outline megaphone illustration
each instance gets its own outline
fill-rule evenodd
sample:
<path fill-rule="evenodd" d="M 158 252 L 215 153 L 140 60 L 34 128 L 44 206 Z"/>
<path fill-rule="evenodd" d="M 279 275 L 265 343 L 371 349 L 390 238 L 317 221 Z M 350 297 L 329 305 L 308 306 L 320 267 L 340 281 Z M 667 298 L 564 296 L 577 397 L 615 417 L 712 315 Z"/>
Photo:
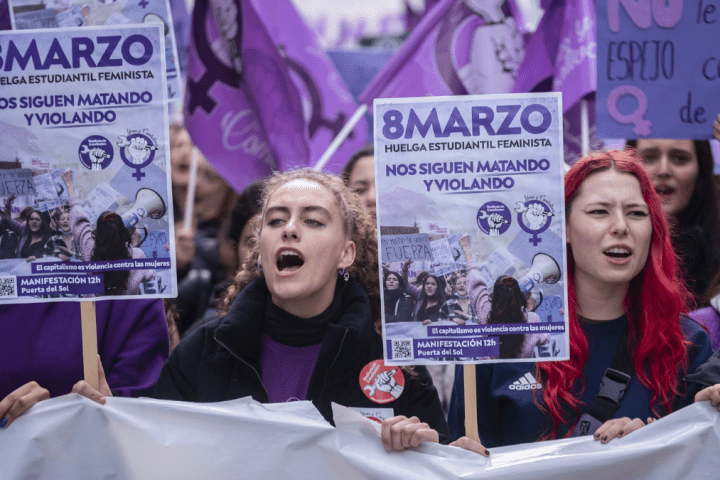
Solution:
<path fill-rule="evenodd" d="M 538 253 L 533 257 L 531 269 L 522 277 L 518 281 L 521 290 L 526 293 L 540 283 L 555 284 L 560 278 L 561 274 L 560 267 L 553 257 L 543 253 Z"/>
<path fill-rule="evenodd" d="M 137 191 L 134 205 L 126 212 L 122 216 L 123 222 L 128 229 L 135 227 L 142 221 L 148 218 L 157 219 L 161 218 L 166 213 L 166 208 L 165 203 L 159 194 L 153 190 L 148 188 L 142 188 Z"/>

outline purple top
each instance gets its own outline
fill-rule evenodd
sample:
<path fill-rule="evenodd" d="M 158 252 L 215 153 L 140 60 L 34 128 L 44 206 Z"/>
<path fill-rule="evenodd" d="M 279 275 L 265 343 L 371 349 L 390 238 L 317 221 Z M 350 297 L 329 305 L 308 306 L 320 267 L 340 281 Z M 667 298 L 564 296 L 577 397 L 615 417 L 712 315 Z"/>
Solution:
<path fill-rule="evenodd" d="M 34 381 L 49 391 L 52 397 L 70 393 L 74 384 L 83 378 L 83 369 L 80 306 L 78 302 L 57 302 L 53 303 L 13 304 L 0 305 L 0 400 L 27 382 Z M 98 349 L 110 389 L 121 396 L 134 396 L 153 386 L 156 382 L 163 364 L 169 353 L 167 324 L 162 300 L 109 300 L 95 303 L 98 343 Z"/>
<path fill-rule="evenodd" d="M 264 335 L 261 358 L 262 382 L 267 390 L 270 403 L 283 403 L 292 399 L 305 400 L 311 376 L 315 366 L 322 344 L 313 345 L 305 347 L 293 347 L 276 342 L 268 335 Z"/>
<path fill-rule="evenodd" d="M 720 316 L 716 310 L 712 306 L 708 306 L 688 313 L 690 317 L 705 327 L 708 331 L 714 351 L 720 349 Z"/>

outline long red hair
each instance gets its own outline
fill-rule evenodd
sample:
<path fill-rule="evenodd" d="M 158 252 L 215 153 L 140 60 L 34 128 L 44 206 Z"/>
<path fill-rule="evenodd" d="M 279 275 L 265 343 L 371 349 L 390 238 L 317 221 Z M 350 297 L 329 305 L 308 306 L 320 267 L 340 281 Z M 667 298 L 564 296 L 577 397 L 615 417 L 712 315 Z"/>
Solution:
<path fill-rule="evenodd" d="M 671 241 L 668 224 L 662 211 L 660 201 L 638 156 L 633 150 L 613 151 L 591 154 L 578 161 L 565 175 L 565 203 L 567 215 L 583 182 L 589 175 L 610 169 L 634 175 L 639 181 L 643 197 L 649 208 L 652 225 L 652 235 L 647 264 L 631 282 L 624 302 L 629 326 L 628 342 L 636 374 L 642 384 L 652 391 L 651 409 L 657 415 L 670 412 L 673 397 L 678 394 L 678 374 L 687 370 L 686 342 L 680 329 L 679 315 L 686 310 L 690 296 L 682 280 Z M 577 317 L 578 306 L 574 286 L 574 262 L 571 249 L 568 245 L 568 310 L 570 359 L 562 362 L 537 362 L 537 372 L 543 384 L 543 404 L 551 423 L 546 439 L 556 438 L 561 423 L 569 426 L 568 434 L 579 417 L 580 398 L 585 387 L 582 371 L 588 356 L 588 343 Z M 575 411 L 575 419 L 567 419 L 568 407 Z M 581 388 L 576 397 L 575 385 L 580 380 Z"/>

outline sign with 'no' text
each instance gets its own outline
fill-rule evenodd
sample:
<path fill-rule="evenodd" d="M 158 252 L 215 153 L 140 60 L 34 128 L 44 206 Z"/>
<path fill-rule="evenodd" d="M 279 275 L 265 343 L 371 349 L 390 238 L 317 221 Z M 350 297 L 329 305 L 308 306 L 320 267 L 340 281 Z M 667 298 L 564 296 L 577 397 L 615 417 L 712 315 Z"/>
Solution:
<path fill-rule="evenodd" d="M 597 26 L 597 63 L 598 71 L 596 121 L 598 138 L 640 138 L 644 137 L 665 138 L 703 139 L 712 137 L 712 121 L 720 111 L 720 53 L 716 50 L 720 35 L 720 0 L 600 0 L 596 2 Z"/>

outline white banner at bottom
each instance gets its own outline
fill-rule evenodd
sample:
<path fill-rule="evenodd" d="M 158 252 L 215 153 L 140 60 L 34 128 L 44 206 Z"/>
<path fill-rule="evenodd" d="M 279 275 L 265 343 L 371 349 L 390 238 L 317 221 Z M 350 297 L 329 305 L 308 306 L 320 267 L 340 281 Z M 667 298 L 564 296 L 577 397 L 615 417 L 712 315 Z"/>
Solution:
<path fill-rule="evenodd" d="M 381 443 L 378 424 L 345 407 L 335 406 L 336 429 L 329 425 L 309 402 L 263 405 L 249 399 L 211 404 L 198 404 L 141 399 L 110 398 L 103 407 L 75 394 L 38 403 L 6 429 L 0 430 L 0 479 L 56 479 L 60 478 L 125 479 L 277 478 L 378 479 L 418 478 L 429 479 L 514 479 L 522 478 L 545 479 L 571 478 L 598 479 L 718 478 L 720 470 L 720 414 L 706 402 L 691 406 L 606 445 L 585 437 L 491 449 L 490 459 L 458 448 L 426 443 L 412 451 L 386 453 Z"/>

